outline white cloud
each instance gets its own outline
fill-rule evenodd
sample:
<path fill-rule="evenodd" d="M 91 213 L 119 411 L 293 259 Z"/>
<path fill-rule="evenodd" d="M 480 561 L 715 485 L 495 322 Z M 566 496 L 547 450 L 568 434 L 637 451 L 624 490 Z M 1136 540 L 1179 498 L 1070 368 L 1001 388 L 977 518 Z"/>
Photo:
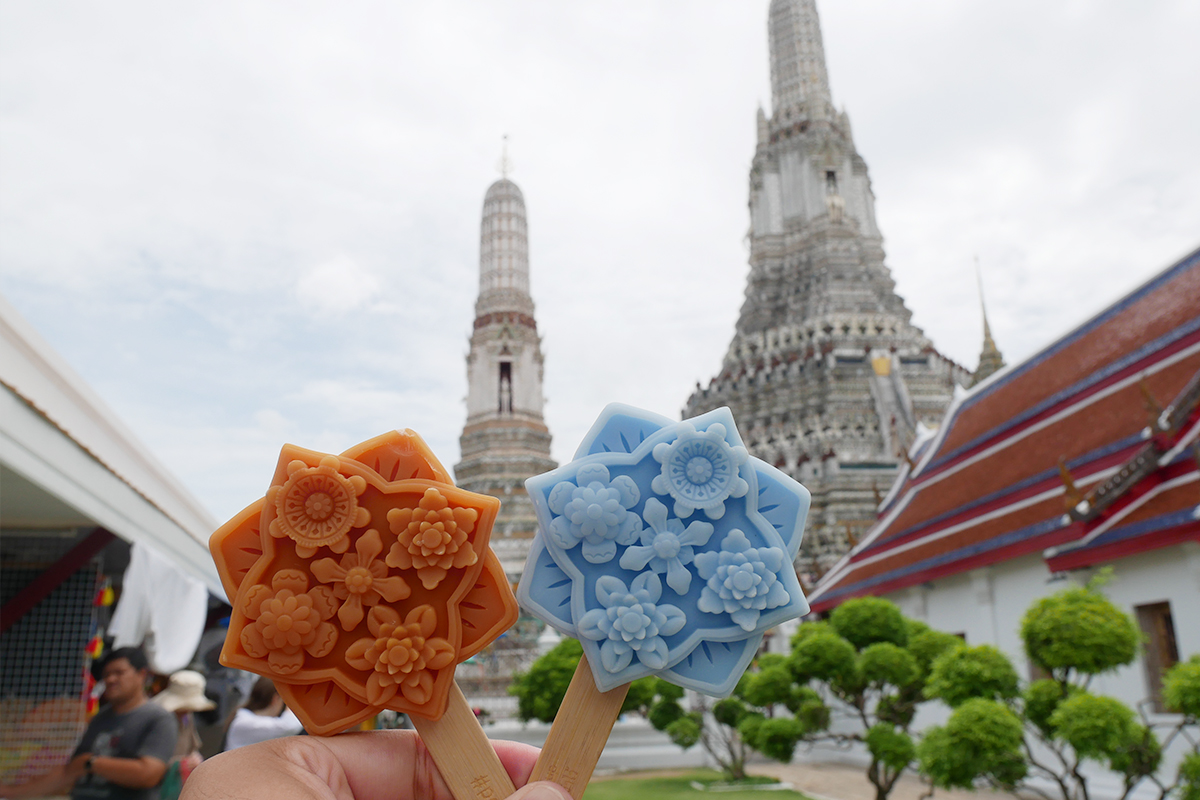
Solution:
<path fill-rule="evenodd" d="M 464 419 L 465 355 L 477 285 L 479 214 L 505 132 L 529 210 L 532 286 L 546 358 L 547 413 L 557 458 L 567 459 L 601 407 L 614 399 L 676 414 L 695 384 L 717 373 L 742 301 L 746 270 L 747 174 L 754 147 L 756 103 L 769 103 L 766 2 L 617 0 L 601 5 L 544 1 L 367 2 L 344 6 L 213 3 L 182 6 L 132 0 L 118 5 L 5 3 L 0 15 L 0 289 L 216 514 L 232 513 L 265 485 L 283 440 L 337 451 L 394 426 L 417 428 L 450 466 Z M 1200 79 L 1200 4 L 1180 0 L 1052 5 L 1026 0 L 1000 3 L 820 1 L 833 98 L 850 111 L 857 146 L 869 165 L 890 267 L 918 325 L 949 355 L 973 368 L 981 340 L 972 264 L 980 256 L 994 333 L 1009 362 L 1022 358 L 1196 246 L 1200 211 Z"/>
<path fill-rule="evenodd" d="M 322 314 L 344 314 L 357 309 L 364 305 L 378 294 L 380 285 L 376 277 L 346 255 L 339 255 L 331 260 L 314 267 L 300 277 L 296 284 L 296 295 L 307 312 Z"/>

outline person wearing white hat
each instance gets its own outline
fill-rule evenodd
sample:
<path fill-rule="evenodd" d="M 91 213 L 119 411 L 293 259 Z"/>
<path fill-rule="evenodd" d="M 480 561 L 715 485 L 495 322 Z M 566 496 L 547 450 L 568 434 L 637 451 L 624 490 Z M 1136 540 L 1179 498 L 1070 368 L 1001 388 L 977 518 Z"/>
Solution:
<path fill-rule="evenodd" d="M 200 751 L 201 743 L 192 713 L 211 710 L 217 705 L 205 695 L 206 681 L 202 674 L 189 670 L 182 670 L 171 674 L 167 688 L 151 699 L 165 710 L 175 713 L 179 726 L 179 734 L 174 754 L 162 783 L 160 795 L 161 800 L 174 800 L 179 794 L 185 781 L 193 769 L 202 762 Z"/>

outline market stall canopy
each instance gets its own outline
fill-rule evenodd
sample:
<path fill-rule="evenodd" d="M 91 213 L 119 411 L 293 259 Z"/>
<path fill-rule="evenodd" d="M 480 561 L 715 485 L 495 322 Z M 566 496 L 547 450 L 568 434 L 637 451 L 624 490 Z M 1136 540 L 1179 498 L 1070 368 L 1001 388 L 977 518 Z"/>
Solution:
<path fill-rule="evenodd" d="M 75 527 L 100 526 L 125 540 L 155 550 L 184 575 L 202 582 L 213 595 L 224 599 L 224 592 L 207 548 L 207 539 L 218 524 L 189 492 L 175 480 L 72 369 L 4 299 L 0 297 L 0 482 L 4 487 L 2 516 L 4 528 Z"/>

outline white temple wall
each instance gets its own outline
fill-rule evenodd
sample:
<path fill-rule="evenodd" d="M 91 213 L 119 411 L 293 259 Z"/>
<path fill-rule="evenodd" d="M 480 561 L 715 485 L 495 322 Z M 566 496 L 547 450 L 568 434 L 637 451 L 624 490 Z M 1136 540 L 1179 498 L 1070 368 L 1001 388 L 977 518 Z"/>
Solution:
<path fill-rule="evenodd" d="M 498 386 L 499 376 L 491 358 L 487 357 L 486 350 L 480 350 L 468 364 L 468 382 L 467 413 L 468 419 L 484 414 L 495 412 L 497 408 Z"/>
<path fill-rule="evenodd" d="M 467 407 L 468 419 L 481 415 L 495 415 L 499 409 L 500 377 L 500 361 L 510 361 L 511 367 L 512 409 L 516 411 L 542 415 L 544 406 L 540 369 L 535 348 L 529 345 L 507 340 L 510 353 L 502 355 L 500 342 L 490 342 L 477 350 L 468 367 L 468 386 Z"/>
<path fill-rule="evenodd" d="M 1023 680 L 1030 680 L 1031 672 L 1019 634 L 1021 620 L 1029 606 L 1037 599 L 1087 581 L 1096 570 L 1081 570 L 1053 579 L 1039 553 L 953 576 L 883 596 L 896 602 L 905 614 L 922 620 L 935 629 L 965 636 L 968 645 L 991 644 L 1005 652 L 1012 660 Z M 1104 588 L 1104 593 L 1119 607 L 1136 618 L 1134 607 L 1159 602 L 1170 602 L 1179 656 L 1182 661 L 1200 652 L 1200 544 L 1191 542 L 1129 557 L 1114 563 L 1114 577 Z M 1146 669 L 1141 655 L 1134 663 L 1093 679 L 1092 691 L 1110 695 L 1132 706 L 1147 698 Z"/>
<path fill-rule="evenodd" d="M 541 415 L 543 411 L 543 403 L 542 382 L 538 374 L 540 366 L 537 362 L 533 347 L 522 347 L 512 356 L 513 388 L 513 410 Z"/>

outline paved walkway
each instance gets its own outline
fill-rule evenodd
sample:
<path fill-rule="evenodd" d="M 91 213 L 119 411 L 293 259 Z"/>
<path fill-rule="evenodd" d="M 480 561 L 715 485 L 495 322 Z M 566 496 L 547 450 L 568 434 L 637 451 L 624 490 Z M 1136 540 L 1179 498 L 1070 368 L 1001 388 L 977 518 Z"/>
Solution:
<path fill-rule="evenodd" d="M 797 790 L 817 800 L 875 800 L 876 790 L 867 778 L 864 768 L 840 763 L 798 763 L 786 764 L 771 763 L 748 765 L 747 773 L 758 775 L 769 775 L 794 785 Z M 928 786 L 920 781 L 916 776 L 906 773 L 899 779 L 889 796 L 889 800 L 917 800 L 928 792 Z M 1005 798 L 1012 800 L 1011 795 L 991 791 L 939 790 L 934 794 L 934 800 L 999 800 Z"/>

